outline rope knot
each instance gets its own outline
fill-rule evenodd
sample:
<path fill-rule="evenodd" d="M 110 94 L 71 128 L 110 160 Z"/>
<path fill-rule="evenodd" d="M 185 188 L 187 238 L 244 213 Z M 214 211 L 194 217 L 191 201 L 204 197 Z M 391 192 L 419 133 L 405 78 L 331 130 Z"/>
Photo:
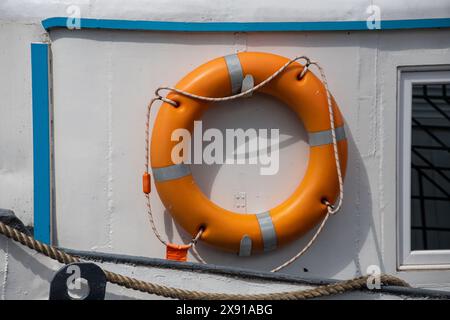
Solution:
<path fill-rule="evenodd" d="M 160 100 L 166 103 L 170 104 L 176 108 L 178 108 L 180 104 L 176 101 L 170 99 L 162 96 L 161 95 L 159 92 L 165 88 L 159 87 L 155 92 L 155 98 L 156 100 Z"/>

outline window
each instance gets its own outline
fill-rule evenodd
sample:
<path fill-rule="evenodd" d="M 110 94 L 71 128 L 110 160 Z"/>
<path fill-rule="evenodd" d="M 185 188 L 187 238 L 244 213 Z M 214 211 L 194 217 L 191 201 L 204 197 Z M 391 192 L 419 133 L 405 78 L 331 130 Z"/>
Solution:
<path fill-rule="evenodd" d="M 422 267 L 450 267 L 450 69 L 442 68 L 400 69 L 399 98 L 398 170 L 399 174 L 399 268 L 404 269 Z"/>

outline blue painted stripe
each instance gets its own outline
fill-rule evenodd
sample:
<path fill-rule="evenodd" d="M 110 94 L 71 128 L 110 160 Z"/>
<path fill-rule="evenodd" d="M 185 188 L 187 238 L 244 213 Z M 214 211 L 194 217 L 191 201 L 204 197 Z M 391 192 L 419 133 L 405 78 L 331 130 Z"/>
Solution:
<path fill-rule="evenodd" d="M 80 28 L 95 29 L 141 30 L 166 31 L 197 32 L 269 32 L 292 31 L 340 31 L 363 30 L 372 31 L 367 28 L 367 21 L 332 21 L 300 22 L 178 22 L 156 21 L 128 20 L 100 19 L 80 18 Z M 431 19 L 385 20 L 381 21 L 381 30 L 403 29 L 426 28 L 446 28 L 450 27 L 450 18 L 435 18 Z M 66 28 L 68 17 L 54 17 L 42 20 L 42 25 L 47 31 L 56 28 Z"/>
<path fill-rule="evenodd" d="M 45 243 L 50 244 L 50 230 L 51 226 L 50 217 L 50 191 L 50 135 L 49 112 L 49 51 L 48 44 L 40 43 L 31 43 L 32 90 L 33 137 L 34 184 L 34 235 L 36 239 Z"/>

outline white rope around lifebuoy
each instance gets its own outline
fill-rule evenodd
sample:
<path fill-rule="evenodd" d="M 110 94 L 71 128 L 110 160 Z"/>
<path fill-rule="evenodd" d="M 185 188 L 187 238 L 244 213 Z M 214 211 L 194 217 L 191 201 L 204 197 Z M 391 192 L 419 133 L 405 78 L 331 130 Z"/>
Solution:
<path fill-rule="evenodd" d="M 326 92 L 332 138 L 333 150 L 339 186 L 339 196 L 335 206 L 328 202 L 323 203 L 327 206 L 327 213 L 311 239 L 296 255 L 279 266 L 271 270 L 271 272 L 277 272 L 293 263 L 303 255 L 314 243 L 323 229 L 330 215 L 334 215 L 341 209 L 344 196 L 343 179 L 338 150 L 334 119 L 334 114 L 331 95 L 328 88 L 328 84 L 324 70 L 317 62 L 313 62 L 307 56 L 299 56 L 288 61 L 270 76 L 257 85 L 247 90 L 237 94 L 224 97 L 207 97 L 194 94 L 172 87 L 159 87 L 155 92 L 155 96 L 148 105 L 147 109 L 145 137 L 145 172 L 149 174 L 149 136 L 150 114 L 151 108 L 156 99 L 170 104 L 175 107 L 179 106 L 177 102 L 160 95 L 160 90 L 168 90 L 190 98 L 196 99 L 209 102 L 223 102 L 245 97 L 263 87 L 279 75 L 290 65 L 294 62 L 301 60 L 306 60 L 303 71 L 299 74 L 298 78 L 300 81 L 309 70 L 309 66 L 313 65 L 317 67 Z M 163 240 L 155 225 L 150 202 L 150 195 L 146 193 L 148 215 L 153 231 L 158 239 L 166 246 L 167 242 Z M 200 255 L 197 250 L 196 245 L 197 241 L 200 237 L 202 230 L 199 230 L 199 234 L 191 241 L 191 247 L 196 258 L 202 263 L 207 263 Z"/>

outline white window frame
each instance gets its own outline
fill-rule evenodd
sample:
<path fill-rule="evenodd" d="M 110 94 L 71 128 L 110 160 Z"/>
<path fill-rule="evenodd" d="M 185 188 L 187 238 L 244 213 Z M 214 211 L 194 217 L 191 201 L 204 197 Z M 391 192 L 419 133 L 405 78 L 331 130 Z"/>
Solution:
<path fill-rule="evenodd" d="M 398 67 L 398 91 L 397 125 L 398 129 L 397 136 L 397 168 L 398 178 L 397 182 L 398 216 L 398 236 L 397 251 L 398 270 L 437 269 L 446 269 L 450 268 L 450 250 L 411 250 L 411 157 L 412 111 L 412 88 L 414 84 L 423 84 L 450 83 L 450 66 L 444 65 L 439 66 Z"/>

